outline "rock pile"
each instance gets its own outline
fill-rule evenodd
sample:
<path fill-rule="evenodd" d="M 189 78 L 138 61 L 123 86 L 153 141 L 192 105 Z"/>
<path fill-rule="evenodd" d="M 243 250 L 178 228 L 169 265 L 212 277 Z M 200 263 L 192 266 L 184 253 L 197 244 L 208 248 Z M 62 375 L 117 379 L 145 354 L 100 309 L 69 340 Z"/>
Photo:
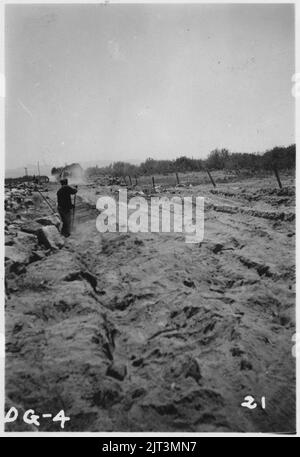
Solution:
<path fill-rule="evenodd" d="M 28 264 L 42 259 L 53 251 L 60 249 L 64 245 L 64 241 L 59 232 L 60 226 L 60 219 L 58 214 L 50 214 L 48 209 L 43 208 L 42 203 L 43 199 L 35 189 L 33 185 L 29 186 L 21 184 L 13 188 L 9 187 L 5 187 L 5 272 L 7 292 L 9 294 L 10 284 L 15 276 L 24 273 Z"/>

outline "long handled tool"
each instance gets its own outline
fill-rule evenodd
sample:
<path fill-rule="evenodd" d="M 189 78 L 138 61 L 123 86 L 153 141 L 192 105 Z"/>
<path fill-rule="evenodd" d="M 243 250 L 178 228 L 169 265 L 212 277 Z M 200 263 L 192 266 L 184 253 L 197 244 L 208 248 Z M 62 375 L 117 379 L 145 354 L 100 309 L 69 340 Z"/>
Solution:
<path fill-rule="evenodd" d="M 47 204 L 50 208 L 54 214 L 57 214 L 57 210 L 56 212 L 50 204 L 47 198 L 38 190 L 37 191 L 42 197 Z"/>
<path fill-rule="evenodd" d="M 74 197 L 73 209 L 72 220 L 72 229 L 74 225 L 75 214 L 76 200 L 76 195 L 78 194 L 75 194 Z"/>
<path fill-rule="evenodd" d="M 34 190 L 36 191 L 40 194 L 43 199 L 47 204 L 53 213 L 53 214 L 57 214 L 57 210 L 56 212 L 50 204 L 46 197 L 37 189 Z"/>

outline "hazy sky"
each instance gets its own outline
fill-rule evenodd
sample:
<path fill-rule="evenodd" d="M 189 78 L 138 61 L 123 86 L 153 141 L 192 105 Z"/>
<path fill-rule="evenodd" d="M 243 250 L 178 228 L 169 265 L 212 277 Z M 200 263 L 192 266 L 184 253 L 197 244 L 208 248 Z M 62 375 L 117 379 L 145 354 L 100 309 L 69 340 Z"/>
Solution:
<path fill-rule="evenodd" d="M 246 152 L 262 151 L 275 145 L 287 145 L 294 142 L 294 100 L 291 94 L 291 78 L 294 71 L 294 10 L 292 5 L 57 5 L 6 5 L 6 169 L 38 162 L 59 165 L 72 161 L 144 159 L 150 156 L 154 158 L 174 158 L 180 155 L 204 157 L 215 147 L 228 147 L 231 151 Z"/>

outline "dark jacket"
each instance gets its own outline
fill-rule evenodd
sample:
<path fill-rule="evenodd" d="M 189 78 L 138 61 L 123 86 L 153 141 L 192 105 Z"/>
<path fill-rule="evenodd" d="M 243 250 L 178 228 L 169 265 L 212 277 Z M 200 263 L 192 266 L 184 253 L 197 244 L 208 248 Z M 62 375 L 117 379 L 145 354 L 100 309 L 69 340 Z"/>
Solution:
<path fill-rule="evenodd" d="M 58 209 L 62 211 L 69 211 L 71 210 L 73 206 L 71 200 L 71 195 L 77 193 L 77 189 L 72 187 L 68 185 L 63 185 L 57 192 L 57 199 Z"/>

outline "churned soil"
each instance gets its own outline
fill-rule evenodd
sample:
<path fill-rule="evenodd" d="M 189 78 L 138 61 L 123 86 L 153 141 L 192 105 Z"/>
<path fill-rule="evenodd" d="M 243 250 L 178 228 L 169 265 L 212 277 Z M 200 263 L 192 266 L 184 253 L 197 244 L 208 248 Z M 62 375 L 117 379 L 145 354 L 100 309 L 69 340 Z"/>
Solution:
<path fill-rule="evenodd" d="M 79 187 L 74 231 L 62 247 L 35 258 L 16 274 L 9 276 L 6 304 L 6 409 L 13 405 L 23 412 L 33 408 L 37 414 L 65 412 L 70 418 L 63 431 L 258 432 L 293 432 L 295 428 L 295 359 L 292 353 L 295 324 L 295 192 L 293 180 L 285 180 L 283 190 L 275 188 L 274 181 L 253 179 L 229 184 L 169 188 L 160 193 L 164 196 L 205 196 L 205 229 L 203 242 L 187 244 L 183 233 L 99 233 L 96 228 L 96 198 L 101 195 L 114 195 L 117 188 L 83 185 Z M 39 427 L 26 425 L 19 417 L 17 424 L 8 424 L 7 430 L 60 431 L 59 423 L 41 418 Z M 253 410 L 241 405 L 249 394 L 258 406 Z M 53 184 L 48 194 L 54 201 L 56 188 Z M 260 401 L 265 396 L 265 409 Z"/>

